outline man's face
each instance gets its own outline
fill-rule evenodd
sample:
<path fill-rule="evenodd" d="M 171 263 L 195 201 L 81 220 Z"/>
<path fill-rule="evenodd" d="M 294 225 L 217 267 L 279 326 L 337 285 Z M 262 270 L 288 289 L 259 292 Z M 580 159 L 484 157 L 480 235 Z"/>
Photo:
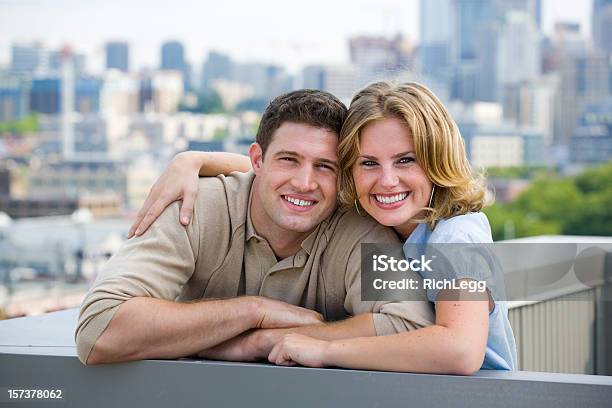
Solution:
<path fill-rule="evenodd" d="M 292 122 L 285 122 L 276 130 L 264 156 L 259 145 L 253 144 L 249 152 L 256 176 L 251 210 L 254 224 L 259 233 L 269 232 L 274 233 L 285 231 L 304 233 L 309 232 L 332 213 L 336 205 L 338 164 L 337 155 L 338 135 L 332 131 Z"/>

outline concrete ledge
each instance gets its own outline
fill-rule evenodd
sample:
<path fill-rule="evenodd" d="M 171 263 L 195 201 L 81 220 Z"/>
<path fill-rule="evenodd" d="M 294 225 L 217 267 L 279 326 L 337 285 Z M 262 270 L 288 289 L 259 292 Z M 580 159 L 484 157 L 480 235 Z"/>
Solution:
<path fill-rule="evenodd" d="M 85 367 L 77 360 L 72 336 L 76 318 L 76 309 L 44 315 L 0 322 L 0 398 L 0 402 L 6 402 L 7 388 L 63 389 L 64 399 L 55 403 L 37 402 L 35 406 L 103 407 L 114 406 L 213 406 L 267 407 L 274 406 L 310 407 L 315 406 L 359 406 L 498 407 L 609 407 L 612 400 L 612 377 L 547 373 L 482 371 L 470 377 L 332 369 L 316 369 L 297 367 L 280 367 L 264 364 L 230 363 L 186 359 L 176 360 L 154 360 L 102 366 Z"/>

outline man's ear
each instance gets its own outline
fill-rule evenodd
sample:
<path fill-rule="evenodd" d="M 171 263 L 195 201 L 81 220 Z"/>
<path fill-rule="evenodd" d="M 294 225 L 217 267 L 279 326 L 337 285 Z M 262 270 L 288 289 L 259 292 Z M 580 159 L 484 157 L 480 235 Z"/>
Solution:
<path fill-rule="evenodd" d="M 263 152 L 260 145 L 257 143 L 252 143 L 249 149 L 249 154 L 253 170 L 256 175 L 258 174 L 262 166 L 263 160 Z"/>

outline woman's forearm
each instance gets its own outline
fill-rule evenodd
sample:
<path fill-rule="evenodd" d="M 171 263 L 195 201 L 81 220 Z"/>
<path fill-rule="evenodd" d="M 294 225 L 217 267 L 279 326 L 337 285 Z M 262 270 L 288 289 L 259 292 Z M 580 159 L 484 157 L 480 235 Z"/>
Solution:
<path fill-rule="evenodd" d="M 461 334 L 444 326 L 434 325 L 414 331 L 385 336 L 356 338 L 343 340 L 334 340 L 329 343 L 323 359 L 325 365 L 356 369 L 395 371 L 402 372 L 436 373 L 466 375 L 471 375 L 481 367 L 484 357 L 484 346 L 474 343 L 468 338 L 462 338 Z"/>
<path fill-rule="evenodd" d="M 193 158 L 199 165 L 199 176 L 216 176 L 220 174 L 227 175 L 233 171 L 246 172 L 252 169 L 249 157 L 235 153 L 223 152 L 187 152 L 194 155 Z"/>

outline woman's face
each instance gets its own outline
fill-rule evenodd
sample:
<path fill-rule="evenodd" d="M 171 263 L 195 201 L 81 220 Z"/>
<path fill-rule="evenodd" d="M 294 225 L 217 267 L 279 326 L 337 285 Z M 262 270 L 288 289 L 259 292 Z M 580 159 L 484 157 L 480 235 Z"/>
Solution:
<path fill-rule="evenodd" d="M 416 154 L 412 137 L 408 126 L 396 118 L 385 118 L 370 123 L 362 129 L 360 136 L 360 154 L 353 168 L 353 175 L 359 202 L 364 209 L 382 225 L 394 227 L 402 236 L 407 237 L 417 225 L 409 221 L 421 215 L 422 209 L 428 206 L 432 188 L 432 184 L 421 167 L 416 161 Z"/>

